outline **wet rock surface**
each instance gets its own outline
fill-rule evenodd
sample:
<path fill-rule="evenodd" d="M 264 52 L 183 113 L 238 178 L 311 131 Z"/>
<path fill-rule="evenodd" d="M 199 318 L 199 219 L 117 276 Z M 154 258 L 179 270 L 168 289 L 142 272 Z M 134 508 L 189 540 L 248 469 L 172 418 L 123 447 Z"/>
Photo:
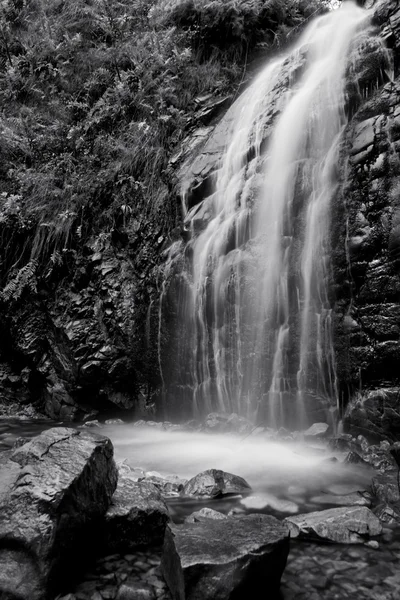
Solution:
<path fill-rule="evenodd" d="M 264 515 L 251 515 L 245 517 L 222 520 L 205 519 L 198 523 L 173 526 L 168 526 L 164 543 L 162 563 L 162 571 L 174 600 L 196 599 L 211 600 L 218 598 L 264 598 L 267 592 L 272 599 L 277 595 L 281 578 L 289 550 L 289 540 L 288 529 L 275 518 Z"/>
<path fill-rule="evenodd" d="M 210 469 L 197 475 L 188 481 L 183 488 L 181 494 L 185 496 L 198 496 L 214 498 L 225 495 L 232 494 L 251 493 L 251 486 L 242 478 L 236 475 L 216 469 Z"/>
<path fill-rule="evenodd" d="M 121 552 L 128 551 L 138 546 L 149 546 L 161 544 L 163 540 L 166 526 L 170 519 L 168 508 L 159 491 L 152 483 L 144 482 L 135 482 L 120 474 L 117 488 L 112 498 L 111 504 L 104 518 L 104 545 L 110 552 Z"/>
<path fill-rule="evenodd" d="M 398 71 L 400 52 L 400 12 L 396 1 L 380 0 L 374 6 L 374 21 L 381 29 L 381 35 L 390 50 L 370 46 L 367 53 L 361 51 L 356 61 L 354 72 L 360 93 L 353 95 L 355 111 L 346 132 L 342 150 L 341 165 L 347 164 L 342 190 L 334 201 L 333 218 L 333 254 L 336 301 L 335 331 L 338 374 L 342 386 L 350 391 L 345 423 L 351 430 L 366 435 L 373 435 L 379 440 L 388 437 L 396 438 L 400 431 L 400 397 L 395 365 L 399 362 L 400 353 L 399 304 L 400 291 L 399 260 L 400 254 L 398 185 L 399 177 L 398 147 L 400 138 L 399 117 L 400 93 Z M 382 79 L 377 72 L 383 67 L 385 75 Z M 350 151 L 350 160 L 344 157 Z"/>
<path fill-rule="evenodd" d="M 200 522 L 205 519 L 220 520 L 224 520 L 228 517 L 224 514 L 211 508 L 206 507 L 194 512 L 185 518 L 184 521 L 186 523 L 193 523 Z"/>
<path fill-rule="evenodd" d="M 330 428 L 327 423 L 314 423 L 311 427 L 304 432 L 304 439 L 309 440 L 323 438 L 327 436 Z"/>
<path fill-rule="evenodd" d="M 362 543 L 371 537 L 380 535 L 382 532 L 382 526 L 378 518 L 366 507 L 340 507 L 316 512 L 289 517 L 285 520 L 290 529 L 291 537 L 311 538 L 317 540 L 322 540 L 339 543 L 352 544 Z"/>
<path fill-rule="evenodd" d="M 52 428 L 8 454 L 9 460 L 3 460 L 0 469 L 0 595 L 22 598 L 28 600 L 41 599 L 65 583 L 71 569 L 78 566 L 88 550 L 93 550 L 96 544 L 93 528 L 106 511 L 117 483 L 117 471 L 113 456 L 113 446 L 108 438 L 64 428 Z"/>

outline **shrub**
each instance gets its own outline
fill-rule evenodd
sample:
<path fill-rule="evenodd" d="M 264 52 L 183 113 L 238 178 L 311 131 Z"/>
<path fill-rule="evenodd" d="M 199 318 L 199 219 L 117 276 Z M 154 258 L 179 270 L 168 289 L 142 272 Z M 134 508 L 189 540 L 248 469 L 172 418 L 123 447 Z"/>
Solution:
<path fill-rule="evenodd" d="M 308 1 L 302 0 L 198 0 L 167 0 L 159 5 L 153 12 L 159 22 L 171 24 L 179 28 L 190 32 L 192 45 L 200 60 L 204 60 L 215 54 L 227 56 L 231 59 L 240 60 L 254 47 L 257 42 L 267 39 L 270 43 L 280 41 L 280 35 L 285 29 L 298 26 L 317 11 L 326 9 L 326 3 L 315 0 Z"/>

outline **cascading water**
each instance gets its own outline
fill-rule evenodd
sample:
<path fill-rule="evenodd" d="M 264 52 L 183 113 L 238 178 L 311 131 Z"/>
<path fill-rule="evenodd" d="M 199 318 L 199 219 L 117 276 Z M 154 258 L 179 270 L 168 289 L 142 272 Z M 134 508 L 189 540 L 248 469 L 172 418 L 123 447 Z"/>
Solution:
<path fill-rule="evenodd" d="M 263 420 L 271 426 L 301 426 L 317 415 L 310 415 L 311 407 L 333 405 L 337 396 L 334 353 L 331 330 L 332 313 L 329 293 L 330 203 L 337 185 L 336 165 L 341 134 L 346 124 L 345 107 L 345 76 L 351 44 L 357 32 L 369 26 L 370 15 L 352 2 L 346 2 L 340 9 L 318 18 L 308 27 L 293 50 L 269 63 L 254 82 L 230 110 L 227 118 L 231 124 L 227 144 L 215 175 L 213 193 L 187 213 L 186 220 L 193 232 L 188 247 L 190 288 L 181 294 L 180 304 L 185 320 L 185 335 L 181 342 L 180 372 L 185 394 L 191 389 L 194 415 L 213 411 L 236 412 L 254 420 Z"/>

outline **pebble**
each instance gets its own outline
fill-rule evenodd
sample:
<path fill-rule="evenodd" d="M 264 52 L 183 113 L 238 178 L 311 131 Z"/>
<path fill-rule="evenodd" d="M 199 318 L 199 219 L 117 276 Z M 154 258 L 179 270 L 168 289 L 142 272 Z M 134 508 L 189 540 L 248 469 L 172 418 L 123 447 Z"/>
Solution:
<path fill-rule="evenodd" d="M 376 550 L 380 548 L 379 542 L 375 541 L 376 540 L 373 540 L 369 541 L 364 545 L 368 546 L 368 547 Z"/>
<path fill-rule="evenodd" d="M 366 544 L 355 547 L 336 545 L 325 546 L 309 543 L 292 541 L 288 563 L 283 575 L 281 590 L 283 600 L 310 600 L 316 596 L 320 600 L 395 600 L 399 599 L 400 579 L 398 572 L 398 559 L 396 555 L 395 543 L 381 543 L 371 540 L 374 544 Z M 379 546 L 380 552 L 376 553 L 375 544 Z M 399 530 L 396 534 L 399 540 Z"/>
<path fill-rule="evenodd" d="M 161 574 L 160 564 L 161 560 L 161 550 L 150 549 L 132 554 L 121 555 L 115 554 L 98 559 L 94 569 L 86 575 L 76 588 L 62 600 L 172 600 Z"/>
<path fill-rule="evenodd" d="M 227 516 L 230 517 L 238 515 L 242 515 L 246 514 L 246 512 L 245 510 L 238 507 L 235 507 L 229 511 Z"/>
<path fill-rule="evenodd" d="M 116 600 L 154 600 L 155 596 L 154 592 L 151 588 L 140 585 L 136 585 L 132 587 L 126 585 L 122 585 L 119 589 L 117 593 Z"/>

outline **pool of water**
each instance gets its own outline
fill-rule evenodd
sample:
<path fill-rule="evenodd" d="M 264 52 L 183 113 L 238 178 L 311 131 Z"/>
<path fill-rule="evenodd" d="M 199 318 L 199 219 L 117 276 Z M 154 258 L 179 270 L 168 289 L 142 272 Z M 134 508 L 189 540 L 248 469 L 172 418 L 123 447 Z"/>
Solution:
<path fill-rule="evenodd" d="M 92 429 L 108 436 L 113 442 L 117 461 L 125 461 L 131 469 L 136 468 L 156 472 L 163 476 L 176 475 L 183 479 L 188 479 L 207 469 L 220 469 L 243 477 L 253 489 L 252 497 L 242 509 L 258 511 L 265 500 L 268 504 L 270 511 L 284 514 L 328 508 L 326 494 L 340 495 L 366 490 L 375 471 L 363 466 L 343 463 L 345 454 L 331 451 L 326 444 L 317 441 L 312 444 L 291 440 L 281 441 L 268 439 L 267 434 L 246 436 L 187 431 L 165 430 L 149 426 L 135 426 L 131 424 L 114 424 Z M 19 437 L 30 438 L 51 426 L 63 425 L 44 420 L 0 419 L 0 450 L 10 449 Z M 201 501 L 190 499 L 174 499 L 170 501 L 172 513 L 178 518 L 205 504 Z M 213 507 L 225 511 L 243 502 L 240 497 L 212 501 Z"/>
<path fill-rule="evenodd" d="M 47 419 L 11 418 L 13 417 L 0 417 L 0 451 L 8 450 L 12 448 L 18 439 L 22 437 L 29 439 L 39 434 L 45 430 L 55 426 L 62 426 L 62 423 L 55 423 Z"/>
<path fill-rule="evenodd" d="M 268 502 L 271 512 L 288 513 L 296 512 L 295 507 L 307 511 L 316 510 L 320 507 L 327 508 L 326 494 L 340 495 L 367 490 L 374 472 L 367 467 L 343 463 L 345 454 L 333 453 L 324 443 L 305 444 L 304 442 L 271 440 L 263 434 L 255 436 L 162 430 L 146 426 L 117 425 L 105 427 L 101 430 L 113 440 L 117 460 L 125 459 L 130 468 L 139 467 L 146 471 L 155 471 L 163 475 L 177 475 L 186 480 L 207 469 L 220 469 L 241 476 L 249 483 L 253 490 L 252 499 L 245 500 L 244 509 L 259 510 L 263 501 Z M 171 500 L 171 509 L 176 512 L 179 504 L 184 513 L 195 506 L 196 500 Z M 224 509 L 237 503 L 237 498 L 212 501 L 213 508 L 219 507 Z"/>

